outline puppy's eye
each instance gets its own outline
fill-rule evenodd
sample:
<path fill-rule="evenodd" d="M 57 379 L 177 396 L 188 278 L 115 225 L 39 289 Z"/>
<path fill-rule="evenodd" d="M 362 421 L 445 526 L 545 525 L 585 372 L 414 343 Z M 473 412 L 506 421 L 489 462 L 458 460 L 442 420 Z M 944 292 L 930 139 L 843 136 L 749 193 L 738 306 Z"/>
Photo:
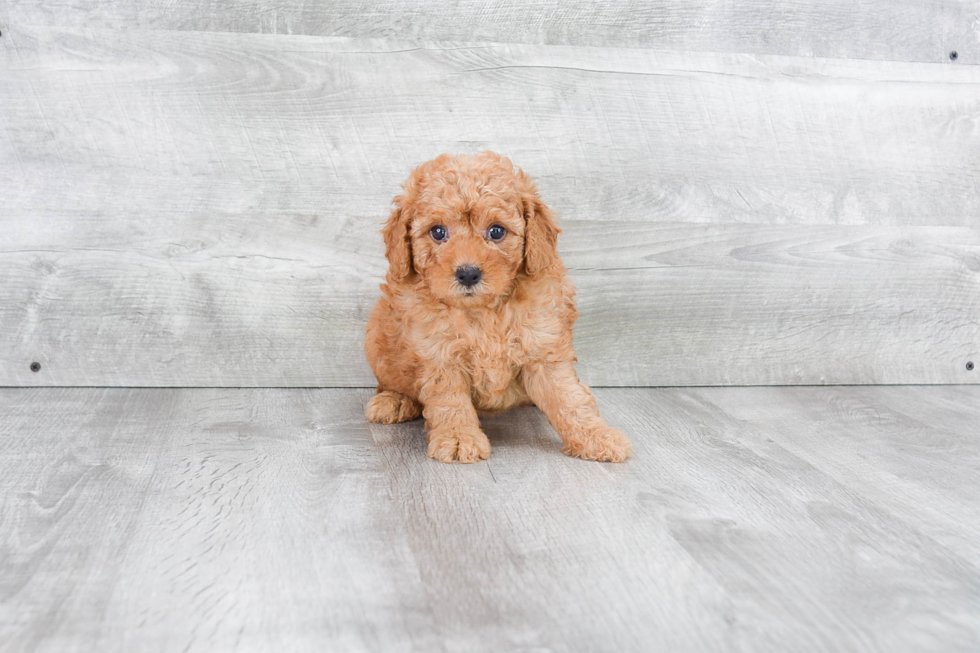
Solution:
<path fill-rule="evenodd" d="M 490 239 L 494 241 L 498 241 L 502 240 L 506 233 L 505 228 L 499 225 L 494 225 L 489 228 L 487 234 Z"/>
<path fill-rule="evenodd" d="M 446 240 L 448 236 L 448 232 L 446 228 L 442 225 L 438 225 L 430 228 L 430 234 L 433 239 L 440 242 Z"/>

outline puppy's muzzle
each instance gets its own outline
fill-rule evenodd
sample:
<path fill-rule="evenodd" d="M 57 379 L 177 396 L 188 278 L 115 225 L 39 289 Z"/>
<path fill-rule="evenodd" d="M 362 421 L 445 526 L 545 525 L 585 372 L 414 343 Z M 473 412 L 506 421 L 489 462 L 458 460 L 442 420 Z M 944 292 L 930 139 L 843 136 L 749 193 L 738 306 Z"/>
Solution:
<path fill-rule="evenodd" d="M 481 281 L 482 275 L 480 268 L 474 266 L 467 265 L 456 268 L 455 277 L 459 284 L 467 288 L 471 288 Z"/>

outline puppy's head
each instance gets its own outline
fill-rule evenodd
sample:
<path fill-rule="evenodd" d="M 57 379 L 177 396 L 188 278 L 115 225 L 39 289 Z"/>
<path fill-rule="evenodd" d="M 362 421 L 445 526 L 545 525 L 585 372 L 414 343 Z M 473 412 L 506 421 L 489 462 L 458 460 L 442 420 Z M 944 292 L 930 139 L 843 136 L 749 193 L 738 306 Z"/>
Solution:
<path fill-rule="evenodd" d="M 452 156 L 444 154 L 415 168 L 404 186 L 404 193 L 395 198 L 395 207 L 383 230 L 389 264 L 389 276 L 393 282 L 416 281 L 425 284 L 438 299 L 453 306 L 483 306 L 510 292 L 519 276 L 536 276 L 550 268 L 557 258 L 556 245 L 559 231 L 552 213 L 541 201 L 533 182 L 507 158 L 490 151 L 474 156 Z"/>

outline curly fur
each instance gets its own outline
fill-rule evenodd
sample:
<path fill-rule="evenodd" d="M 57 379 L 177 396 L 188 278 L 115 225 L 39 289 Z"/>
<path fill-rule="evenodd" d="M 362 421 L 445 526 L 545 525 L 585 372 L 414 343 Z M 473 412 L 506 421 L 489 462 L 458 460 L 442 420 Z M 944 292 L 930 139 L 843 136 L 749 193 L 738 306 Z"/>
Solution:
<path fill-rule="evenodd" d="M 558 255 L 556 216 L 541 200 L 533 181 L 507 158 L 489 151 L 476 156 L 440 156 L 419 166 L 410 175 L 383 230 L 389 270 L 367 328 L 365 352 L 378 381 L 377 393 L 366 406 L 366 417 L 373 422 L 389 424 L 425 417 L 430 457 L 445 462 L 476 462 L 490 456 L 490 443 L 480 428 L 477 411 L 496 412 L 520 405 L 538 405 L 563 440 L 565 454 L 591 460 L 620 462 L 630 457 L 630 440 L 600 418 L 592 392 L 578 379 L 573 367 L 572 326 L 578 315 L 574 301 L 575 290 Z M 481 268 L 484 278 L 469 292 L 456 281 L 455 271 L 462 264 Z M 489 240 L 486 229 L 497 223 L 508 231 L 500 243 Z M 450 235 L 444 242 L 436 242 L 428 233 L 434 225 L 446 226 Z"/>

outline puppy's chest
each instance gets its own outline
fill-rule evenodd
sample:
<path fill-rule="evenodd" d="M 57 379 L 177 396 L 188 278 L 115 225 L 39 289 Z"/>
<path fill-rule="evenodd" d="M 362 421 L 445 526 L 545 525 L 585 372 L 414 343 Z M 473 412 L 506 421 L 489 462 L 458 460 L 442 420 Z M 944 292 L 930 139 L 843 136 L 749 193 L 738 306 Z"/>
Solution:
<path fill-rule="evenodd" d="M 492 338 L 475 344 L 469 353 L 469 364 L 474 396 L 489 398 L 503 394 L 518 374 L 524 359 L 518 350 L 508 344 L 504 338 Z"/>
<path fill-rule="evenodd" d="M 503 320 L 474 320 L 464 318 L 453 320 L 452 329 L 446 336 L 450 338 L 453 363 L 462 367 L 468 372 L 471 380 L 474 397 L 489 399 L 504 394 L 526 362 L 527 356 L 521 341 L 512 325 Z"/>

